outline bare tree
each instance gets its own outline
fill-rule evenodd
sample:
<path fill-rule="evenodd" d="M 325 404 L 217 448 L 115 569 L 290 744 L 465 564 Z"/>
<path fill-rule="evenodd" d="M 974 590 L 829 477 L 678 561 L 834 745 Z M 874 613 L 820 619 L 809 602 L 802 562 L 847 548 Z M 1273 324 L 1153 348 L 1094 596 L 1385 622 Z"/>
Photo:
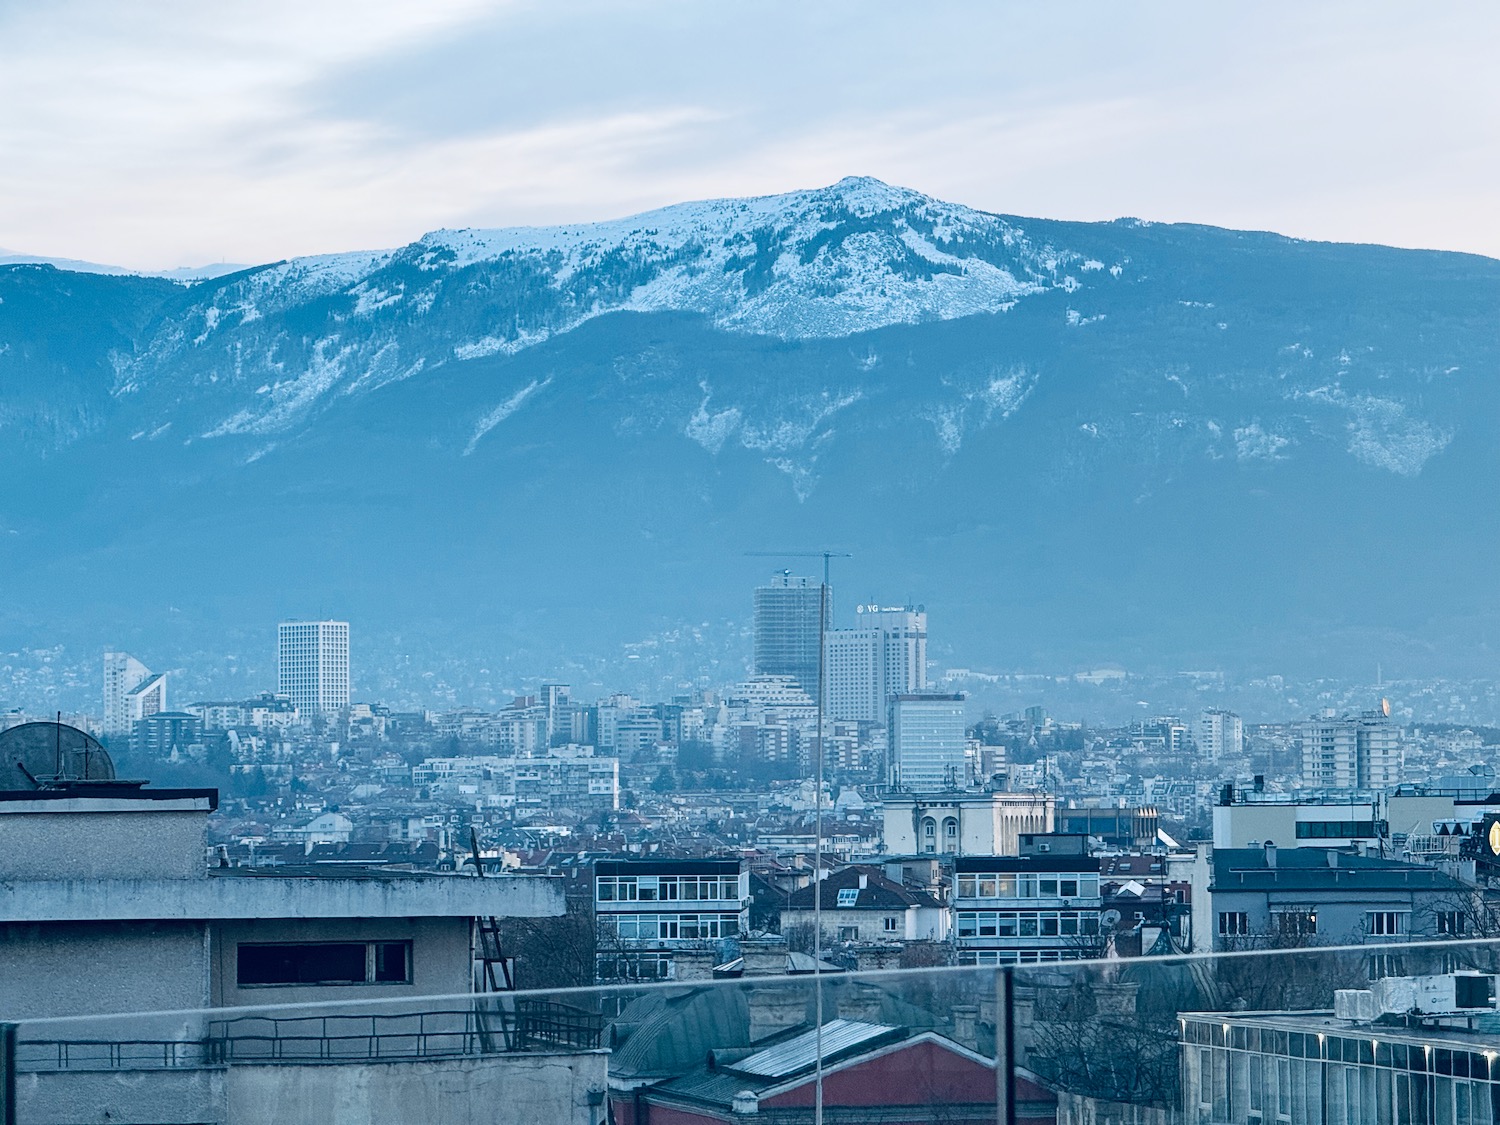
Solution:
<path fill-rule="evenodd" d="M 1256 933 L 1225 936 L 1223 952 L 1230 955 L 1212 959 L 1208 974 L 1200 974 L 1200 985 L 1210 1008 L 1218 1010 L 1280 1011 L 1321 1009 L 1330 1006 L 1334 989 L 1367 988 L 1369 979 L 1364 953 L 1329 949 L 1328 937 L 1293 928 L 1277 928 Z"/>
<path fill-rule="evenodd" d="M 581 897 L 570 896 L 565 914 L 560 917 L 502 919 L 500 926 L 502 948 L 508 957 L 515 957 L 517 986 L 526 989 L 566 988 L 592 985 L 595 981 L 600 944 L 600 936 L 591 903 Z"/>
<path fill-rule="evenodd" d="M 1176 1005 L 1135 1005 L 1144 990 L 1132 989 L 1123 1003 L 1113 1004 L 1112 982 L 1102 981 L 1096 973 L 1076 972 L 1065 987 L 1037 987 L 1029 1042 L 1030 1066 L 1052 1086 L 1093 1099 L 1141 1105 L 1166 1106 L 1175 1104 L 1179 1089 Z"/>

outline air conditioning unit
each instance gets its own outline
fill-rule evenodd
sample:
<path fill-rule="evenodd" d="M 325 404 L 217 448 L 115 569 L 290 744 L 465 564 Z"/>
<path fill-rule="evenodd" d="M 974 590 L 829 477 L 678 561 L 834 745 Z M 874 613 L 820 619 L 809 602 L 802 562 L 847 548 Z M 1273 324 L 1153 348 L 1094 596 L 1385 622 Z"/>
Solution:
<path fill-rule="evenodd" d="M 1387 978 L 1376 982 L 1375 992 L 1380 1012 L 1385 1014 L 1408 1015 L 1467 1015 L 1496 1011 L 1496 979 L 1494 975 L 1468 972 L 1433 976 Z"/>
<path fill-rule="evenodd" d="M 1340 989 L 1334 992 L 1334 1014 L 1337 1019 L 1366 1023 L 1373 1022 L 1379 1014 L 1374 991 L 1370 990 Z"/>

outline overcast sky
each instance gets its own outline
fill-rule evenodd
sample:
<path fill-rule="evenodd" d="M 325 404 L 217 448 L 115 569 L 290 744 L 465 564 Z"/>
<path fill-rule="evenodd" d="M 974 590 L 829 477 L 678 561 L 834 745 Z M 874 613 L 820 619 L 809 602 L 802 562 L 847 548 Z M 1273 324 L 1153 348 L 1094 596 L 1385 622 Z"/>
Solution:
<path fill-rule="evenodd" d="M 243 3 L 0 2 L 0 248 L 154 268 L 397 245 L 439 226 L 496 226 L 612 217 L 685 199 L 778 192 L 862 173 L 992 211 L 1080 220 L 1133 216 L 1279 231 L 1297 236 L 1500 253 L 1500 6 L 1345 3 L 863 3 L 543 2 L 260 0 Z"/>

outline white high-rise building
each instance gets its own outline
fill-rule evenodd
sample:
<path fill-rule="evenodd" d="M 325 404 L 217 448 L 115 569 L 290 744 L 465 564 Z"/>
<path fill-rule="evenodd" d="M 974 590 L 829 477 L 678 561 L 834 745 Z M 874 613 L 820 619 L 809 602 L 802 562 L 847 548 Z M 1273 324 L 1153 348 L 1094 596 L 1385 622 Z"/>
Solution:
<path fill-rule="evenodd" d="M 349 623 L 340 621 L 289 621 L 278 626 L 278 694 L 289 698 L 303 715 L 336 713 L 346 708 L 350 700 L 349 655 Z"/>
<path fill-rule="evenodd" d="M 1195 730 L 1195 740 L 1200 756 L 1212 760 L 1241 756 L 1244 748 L 1242 719 L 1235 712 L 1219 709 L 1208 709 L 1200 713 Z"/>
<path fill-rule="evenodd" d="M 836 720 L 885 722 L 890 696 L 926 692 L 927 619 L 924 611 L 908 607 L 894 608 L 860 605 L 856 610 L 858 623 L 855 628 L 830 630 L 826 637 L 827 716 Z"/>
<path fill-rule="evenodd" d="M 887 735 L 888 747 L 888 777 L 891 786 L 913 793 L 934 793 L 967 788 L 968 782 L 967 736 L 963 693 L 912 693 L 893 695 L 890 700 Z"/>
<path fill-rule="evenodd" d="M 106 651 L 104 655 L 103 728 L 104 735 L 126 735 L 132 732 L 137 721 L 167 709 L 165 674 L 154 674 L 142 663 L 127 653 Z"/>
<path fill-rule="evenodd" d="M 1303 784 L 1310 787 L 1326 788 L 1379 789 L 1399 784 L 1403 762 L 1402 729 L 1389 720 L 1388 710 L 1384 705 L 1381 710 L 1367 711 L 1356 717 L 1335 718 L 1329 713 L 1304 721 L 1299 727 Z"/>

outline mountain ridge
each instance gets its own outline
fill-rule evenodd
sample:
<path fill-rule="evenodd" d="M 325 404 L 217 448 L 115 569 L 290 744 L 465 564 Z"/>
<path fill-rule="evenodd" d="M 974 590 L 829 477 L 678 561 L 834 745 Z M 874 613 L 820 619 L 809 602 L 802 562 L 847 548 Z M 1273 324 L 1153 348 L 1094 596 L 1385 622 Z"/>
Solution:
<path fill-rule="evenodd" d="M 1377 636 L 1392 652 L 1483 665 L 1500 609 L 1485 565 L 1500 539 L 1482 516 L 1498 449 L 1500 263 L 1480 256 L 1296 240 L 1273 234 L 1125 220 L 1093 224 L 994 215 L 853 177 L 827 188 L 770 197 L 684 204 L 602 224 L 429 233 L 401 248 L 279 262 L 200 282 L 74 274 L 39 266 L 0 267 L 0 463 L 15 486 L 0 498 L 0 559 L 19 591 L 0 619 L 13 632 L 45 612 L 76 636 L 124 628 L 136 613 L 187 636 L 305 612 L 308 600 L 406 632 L 455 613 L 492 639 L 454 641 L 460 651 L 615 654 L 645 631 L 741 615 L 755 571 L 726 560 L 768 543 L 842 543 L 862 555 L 850 580 L 876 594 L 890 581 L 944 617 L 959 664 L 1136 657 L 1257 662 L 1295 658 L 1311 627 L 1334 663 Z M 574 589 L 634 607 L 614 622 L 577 606 Z M 88 592 L 101 574 L 149 599 L 144 606 Z M 1410 575 L 1440 572 L 1445 583 L 1414 587 Z"/>

